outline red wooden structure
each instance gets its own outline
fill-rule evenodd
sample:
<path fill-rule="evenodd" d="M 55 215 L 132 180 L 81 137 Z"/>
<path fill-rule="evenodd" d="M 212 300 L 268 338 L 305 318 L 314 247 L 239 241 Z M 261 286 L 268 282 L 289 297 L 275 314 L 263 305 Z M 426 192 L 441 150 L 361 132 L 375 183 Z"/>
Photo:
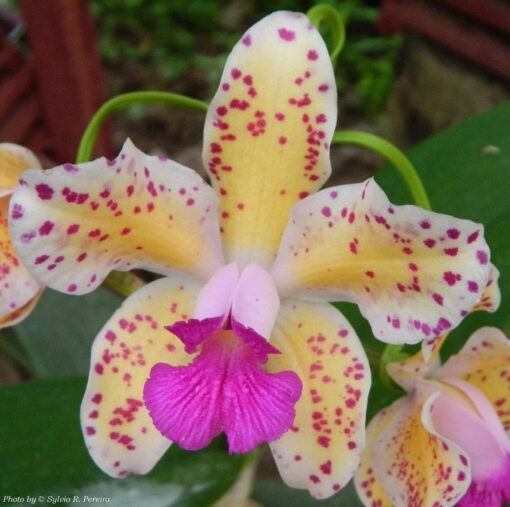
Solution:
<path fill-rule="evenodd" d="M 95 33 L 92 19 L 88 10 L 86 0 L 20 0 L 21 17 L 5 10 L 0 12 L 0 142 L 14 142 L 25 145 L 40 155 L 45 155 L 57 162 L 74 161 L 78 144 L 84 128 L 93 114 L 105 99 L 104 79 L 95 43 Z M 19 26 L 24 26 L 26 30 L 27 51 L 22 50 L 18 45 L 9 39 L 8 35 Z M 112 155 L 108 139 L 105 134 L 98 143 L 98 153 Z"/>
<path fill-rule="evenodd" d="M 474 62 L 506 80 L 510 80 L 510 2 L 503 0 L 383 0 L 379 24 L 382 32 L 391 33 L 405 29 L 421 33 L 450 50 Z"/>

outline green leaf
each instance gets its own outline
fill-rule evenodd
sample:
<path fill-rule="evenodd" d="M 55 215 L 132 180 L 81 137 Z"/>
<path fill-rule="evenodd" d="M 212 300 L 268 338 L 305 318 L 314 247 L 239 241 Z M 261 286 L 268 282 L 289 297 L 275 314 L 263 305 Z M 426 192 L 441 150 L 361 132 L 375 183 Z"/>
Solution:
<path fill-rule="evenodd" d="M 428 192 L 434 211 L 454 215 L 487 224 L 496 218 L 510 211 L 510 200 L 507 195 L 510 185 L 510 103 L 506 103 L 491 110 L 452 127 L 432 137 L 410 150 L 407 154 L 415 166 Z M 397 204 L 410 204 L 411 196 L 393 168 L 386 166 L 376 174 L 376 179 L 387 193 L 391 201 Z"/>
<path fill-rule="evenodd" d="M 0 388 L 0 401 L 3 416 L 0 428 L 0 462 L 3 466 L 0 476 L 0 493 L 12 497 L 43 496 L 50 505 L 50 496 L 70 497 L 71 501 L 59 503 L 77 505 L 72 500 L 75 495 L 88 506 L 83 496 L 111 498 L 108 505 L 131 506 L 149 505 L 156 507 L 204 507 L 210 505 L 224 494 L 236 479 L 244 460 L 243 456 L 229 456 L 219 443 L 198 453 L 184 452 L 174 445 L 148 476 L 132 477 L 123 480 L 111 479 L 96 467 L 86 450 L 79 427 L 79 406 L 85 386 L 85 379 L 52 379 L 26 383 Z"/>
<path fill-rule="evenodd" d="M 326 500 L 316 500 L 310 496 L 308 492 L 289 488 L 280 480 L 275 480 L 265 479 L 256 482 L 252 498 L 259 502 L 266 507 L 284 507 L 288 506 L 297 507 L 364 507 L 356 493 L 352 481 L 345 486 L 339 493 Z"/>
<path fill-rule="evenodd" d="M 87 375 L 89 367 L 91 344 L 96 335 L 113 313 L 121 304 L 123 299 L 102 287 L 90 294 L 82 296 L 69 296 L 47 289 L 32 314 L 24 321 L 16 327 L 18 337 L 26 351 L 37 375 L 42 377 Z"/>

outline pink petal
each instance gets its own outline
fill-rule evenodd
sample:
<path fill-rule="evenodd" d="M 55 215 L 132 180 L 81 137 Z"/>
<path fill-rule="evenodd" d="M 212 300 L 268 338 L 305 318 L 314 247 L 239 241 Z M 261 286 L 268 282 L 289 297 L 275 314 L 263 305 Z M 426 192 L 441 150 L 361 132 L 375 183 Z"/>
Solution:
<path fill-rule="evenodd" d="M 499 506 L 503 498 L 510 498 L 510 440 L 506 435 L 495 411 L 479 391 L 465 382 L 449 379 L 448 384 L 453 386 L 457 389 L 443 389 L 442 393 L 433 403 L 431 415 L 435 430 L 444 437 L 450 440 L 463 449 L 469 458 L 471 464 L 472 482 L 468 492 L 459 505 L 466 507 L 476 505 L 482 507 Z"/>
<path fill-rule="evenodd" d="M 199 295 L 193 317 L 200 320 L 212 317 L 224 316 L 227 317 L 230 310 L 235 289 L 239 280 L 239 269 L 236 263 L 232 263 L 219 269 L 208 281 L 201 290 Z"/>
<path fill-rule="evenodd" d="M 446 363 L 433 374 L 438 378 L 455 378 L 468 382 L 482 393 L 495 409 L 506 432 L 510 431 L 510 341 L 499 329 L 491 327 L 484 327 L 475 332 L 468 340 L 460 352 L 450 357 Z"/>
<path fill-rule="evenodd" d="M 155 425 L 162 434 L 185 449 L 198 450 L 208 445 L 213 438 L 224 431 L 227 435 L 230 453 L 247 452 L 258 445 L 278 438 L 291 426 L 295 415 L 294 406 L 301 393 L 301 383 L 293 372 L 282 372 L 271 375 L 265 373 L 258 367 L 255 355 L 230 332 L 223 332 L 207 341 L 203 346 L 202 351 L 192 364 L 185 367 L 175 367 L 161 363 L 154 367 L 144 389 L 144 399 Z"/>
<path fill-rule="evenodd" d="M 243 325 L 252 329 L 257 333 L 267 339 L 269 338 L 279 309 L 280 303 L 279 297 L 273 281 L 268 272 L 255 264 L 250 264 L 242 271 L 241 276 L 234 295 L 232 306 L 232 318 Z"/>
<path fill-rule="evenodd" d="M 292 216 L 283 237 L 280 249 L 272 274 L 281 297 L 301 296 L 318 299 L 354 301 L 358 304 L 362 313 L 369 321 L 376 337 L 388 343 L 412 343 L 443 334 L 457 325 L 476 303 L 487 283 L 490 267 L 488 246 L 484 239 L 482 226 L 469 221 L 426 211 L 414 206 L 393 206 L 375 181 L 369 180 L 364 183 L 329 188 L 307 198 L 293 208 Z"/>
<path fill-rule="evenodd" d="M 159 273 L 168 274 L 178 270 L 206 279 L 223 265 L 217 220 L 217 200 L 211 188 L 194 172 L 174 162 L 157 157 L 145 155 L 127 140 L 117 160 L 108 161 L 104 158 L 78 166 L 66 164 L 45 172 L 33 170 L 24 173 L 23 180 L 11 199 L 10 226 L 14 243 L 25 265 L 45 284 L 58 290 L 74 294 L 82 294 L 93 291 L 111 270 L 128 270 L 138 267 Z"/>

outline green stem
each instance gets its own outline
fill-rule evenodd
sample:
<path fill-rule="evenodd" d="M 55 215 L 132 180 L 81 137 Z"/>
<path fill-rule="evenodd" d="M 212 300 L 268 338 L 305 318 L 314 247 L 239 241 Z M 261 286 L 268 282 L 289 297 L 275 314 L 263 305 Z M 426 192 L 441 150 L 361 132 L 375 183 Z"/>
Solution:
<path fill-rule="evenodd" d="M 430 202 L 422 182 L 414 167 L 407 157 L 397 148 L 389 142 L 375 135 L 363 132 L 353 131 L 336 131 L 333 137 L 333 144 L 344 143 L 358 145 L 376 152 L 384 158 L 396 168 L 405 182 L 416 204 L 424 209 L 431 210 Z"/>
<path fill-rule="evenodd" d="M 145 285 L 144 280 L 132 272 L 128 272 L 112 271 L 105 279 L 103 282 L 103 286 L 111 290 L 120 296 L 127 297 L 137 290 Z"/>
<path fill-rule="evenodd" d="M 184 107 L 205 112 L 208 106 L 205 102 L 178 94 L 172 93 L 153 91 L 140 91 L 127 93 L 116 96 L 104 103 L 97 111 L 92 118 L 87 126 L 83 135 L 78 149 L 76 163 L 83 163 L 91 160 L 93 153 L 95 144 L 101 128 L 108 116 L 115 111 L 122 110 L 127 108 L 135 104 L 162 104 L 170 106 Z"/>
<path fill-rule="evenodd" d="M 344 46 L 346 37 L 345 28 L 345 24 L 341 14 L 333 6 L 326 4 L 320 4 L 313 7 L 307 12 L 307 16 L 315 27 L 319 30 L 321 25 L 325 23 L 331 35 L 331 48 L 328 48 L 330 53 L 330 57 L 333 67 L 335 67 L 338 57 Z"/>

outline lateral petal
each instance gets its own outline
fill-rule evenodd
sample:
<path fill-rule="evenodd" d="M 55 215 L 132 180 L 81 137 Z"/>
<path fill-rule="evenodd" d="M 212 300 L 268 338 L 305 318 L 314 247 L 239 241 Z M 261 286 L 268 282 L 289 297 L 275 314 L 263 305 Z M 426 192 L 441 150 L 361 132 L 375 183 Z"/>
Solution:
<path fill-rule="evenodd" d="M 8 210 L 9 197 L 4 197 L 0 199 L 0 329 L 4 327 L 11 326 L 21 321 L 30 313 L 41 294 L 42 288 L 41 284 L 33 277 L 23 265 L 19 259 L 15 251 L 10 237 L 7 218 Z"/>
<path fill-rule="evenodd" d="M 396 401 L 400 406 L 392 420 L 380 435 L 373 447 L 373 468 L 375 477 L 379 480 L 394 506 L 403 507 L 414 505 L 422 507 L 445 506 L 452 506 L 463 496 L 469 485 L 470 479 L 469 460 L 462 450 L 452 442 L 437 433 L 431 420 L 432 405 L 438 394 L 439 386 L 423 382 L 413 394 Z"/>
<path fill-rule="evenodd" d="M 483 237 L 482 226 L 472 222 L 426 211 L 414 206 L 393 206 L 375 181 L 369 180 L 364 183 L 325 189 L 294 206 L 272 273 L 281 296 L 353 301 L 358 304 L 362 313 L 369 321 L 376 337 L 388 343 L 415 343 L 425 338 L 439 335 L 456 326 L 477 301 L 487 283 L 490 268 L 488 247 Z"/>
<path fill-rule="evenodd" d="M 129 297 L 105 325 L 95 340 L 92 350 L 91 366 L 88 383 L 81 408 L 81 424 L 87 446 L 93 459 L 102 470 L 113 477 L 123 477 L 130 474 L 144 474 L 151 470 L 171 443 L 160 434 L 154 425 L 143 402 L 143 387 L 153 365 L 163 360 L 176 364 L 185 364 L 193 358 L 186 353 L 180 340 L 166 330 L 164 326 L 178 320 L 186 320 L 192 313 L 200 287 L 187 277 L 176 277 L 159 279 L 140 289 Z"/>
<path fill-rule="evenodd" d="M 306 489 L 316 498 L 326 498 L 336 493 L 351 479 L 358 464 L 365 440 L 364 428 L 367 400 L 370 383 L 370 370 L 365 353 L 353 329 L 340 312 L 328 304 L 288 300 L 282 302 L 281 310 L 273 331 L 271 343 L 281 351 L 281 355 L 269 356 L 268 371 L 292 370 L 297 373 L 303 385 L 303 393 L 296 406 L 296 418 L 291 429 L 270 446 L 283 479 L 290 487 Z"/>
<path fill-rule="evenodd" d="M 366 444 L 361 457 L 361 461 L 354 477 L 354 484 L 359 497 L 365 506 L 370 507 L 393 507 L 392 502 L 388 496 L 381 483 L 374 474 L 373 454 L 380 436 L 401 410 L 405 410 L 408 402 L 407 396 L 399 399 L 376 414 L 367 426 L 366 433 Z M 391 464 L 388 462 L 388 469 Z"/>
<path fill-rule="evenodd" d="M 35 170 L 26 172 L 11 200 L 10 224 L 13 240 L 24 263 L 44 284 L 61 291 L 74 294 L 88 293 L 97 287 L 111 270 L 128 270 L 141 267 L 165 275 L 177 269 L 207 279 L 223 264 L 216 215 L 216 199 L 212 190 L 196 173 L 176 163 L 159 157 L 147 156 L 127 140 L 117 160 L 109 161 L 103 158 L 78 166 L 67 164 L 45 172 Z"/>
<path fill-rule="evenodd" d="M 30 169 L 41 168 L 40 162 L 30 150 L 14 143 L 0 143 L 0 198 L 10 194 L 15 190 L 19 177 L 25 170 Z"/>
<path fill-rule="evenodd" d="M 335 80 L 327 49 L 319 33 L 303 14 L 282 11 L 271 14 L 250 28 L 242 37 L 229 56 L 222 77 L 220 86 L 208 110 L 204 134 L 203 161 L 220 198 L 221 225 L 226 256 L 229 261 L 238 261 L 242 268 L 252 261 L 267 269 L 274 259 L 292 205 L 304 196 L 320 188 L 330 173 L 329 144 L 336 125 L 336 89 Z"/>

